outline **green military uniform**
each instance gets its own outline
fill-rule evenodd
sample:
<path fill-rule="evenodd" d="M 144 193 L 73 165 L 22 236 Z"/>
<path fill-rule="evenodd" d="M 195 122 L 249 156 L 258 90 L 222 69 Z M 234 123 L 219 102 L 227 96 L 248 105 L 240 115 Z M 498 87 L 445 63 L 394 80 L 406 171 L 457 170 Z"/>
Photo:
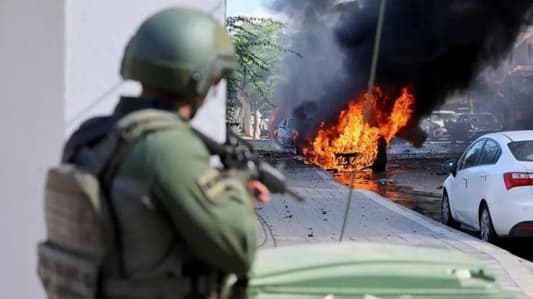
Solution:
<path fill-rule="evenodd" d="M 162 216 L 168 216 L 176 232 L 193 255 L 215 268 L 226 273 L 247 274 L 255 252 L 255 216 L 250 197 L 242 182 L 230 175 L 209 166 L 210 156 L 202 142 L 185 125 L 181 128 L 152 133 L 141 140 L 134 147 L 120 168 L 117 178 L 124 177 L 142 182 L 151 182 L 142 193 L 146 205 L 159 207 L 161 211 L 154 210 Z M 134 273 L 146 267 L 154 267 L 158 264 L 135 265 L 139 260 L 133 257 L 130 271 Z M 154 256 L 154 262 L 160 262 L 161 256 Z M 134 240 L 140 244 L 147 240 Z"/>
<path fill-rule="evenodd" d="M 245 173 L 228 173 L 209 166 L 210 156 L 205 146 L 194 134 L 185 122 L 175 128 L 156 131 L 138 140 L 121 164 L 114 180 L 113 198 L 121 200 L 115 202 L 122 230 L 124 273 L 129 279 L 158 279 L 170 275 L 182 276 L 200 293 L 209 294 L 216 290 L 228 272 L 245 276 L 251 266 L 256 249 L 255 224 L 255 215 L 249 193 L 244 185 Z M 116 115 L 126 115 L 145 110 L 141 107 L 152 100 L 138 98 L 123 98 L 116 109 Z M 110 275 L 117 275 L 112 261 L 104 266 Z"/>
<path fill-rule="evenodd" d="M 40 247 L 39 272 L 50 298 L 92 298 L 95 291 L 98 298 L 220 298 L 229 273 L 244 278 L 250 269 L 256 251 L 255 218 L 251 195 L 247 185 L 250 176 L 246 172 L 220 170 L 210 166 L 210 155 L 202 142 L 178 113 L 178 103 L 174 100 L 147 97 L 129 98 L 123 97 L 112 115 L 89 120 L 69 139 L 64 151 L 62 167 L 51 171 L 47 182 L 46 209 L 48 241 Z M 139 81 L 144 85 L 162 90 L 187 102 L 195 112 L 215 80 L 227 76 L 236 65 L 234 49 L 222 26 L 207 14 L 187 9 L 167 9 L 146 20 L 129 42 L 122 64 L 121 74 L 124 78 Z M 91 177 L 97 177 L 102 187 L 97 188 Z M 81 188 L 64 187 L 72 182 Z M 90 201 L 93 213 L 83 201 Z M 96 221 L 99 229 L 91 229 Z"/>
<path fill-rule="evenodd" d="M 117 177 L 141 182 L 147 186 L 139 198 L 163 217 L 168 217 L 173 226 L 172 232 L 176 232 L 194 256 L 215 268 L 226 273 L 246 274 L 252 262 L 256 247 L 255 230 L 255 215 L 249 193 L 241 180 L 237 180 L 233 174 L 218 170 L 209 165 L 210 156 L 205 146 L 191 130 L 187 124 L 173 129 L 157 131 L 141 139 L 133 148 L 121 166 Z M 122 99 L 117 110 L 127 110 L 135 107 L 134 99 Z M 138 262 L 132 259 L 129 271 L 133 272 L 156 266 L 156 264 L 134 265 Z M 162 257 L 158 256 L 154 262 L 159 262 Z M 137 240 L 139 244 L 150 240 Z"/>

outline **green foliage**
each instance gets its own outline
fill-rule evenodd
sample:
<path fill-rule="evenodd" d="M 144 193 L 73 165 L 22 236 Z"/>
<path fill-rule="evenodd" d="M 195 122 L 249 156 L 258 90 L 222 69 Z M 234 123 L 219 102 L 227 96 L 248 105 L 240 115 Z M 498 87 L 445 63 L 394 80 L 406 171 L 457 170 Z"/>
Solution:
<path fill-rule="evenodd" d="M 280 46 L 284 38 L 283 33 L 284 24 L 278 21 L 267 18 L 261 18 L 245 17 L 240 16 L 226 18 L 226 27 L 234 42 L 239 59 L 240 67 L 228 80 L 228 96 L 227 113 L 229 120 L 232 120 L 241 105 L 238 98 L 239 92 L 245 92 L 248 96 L 252 109 L 268 110 L 272 107 L 273 87 L 275 83 L 279 78 L 275 65 L 282 59 L 284 55 L 290 54 L 299 55 L 299 54 L 287 48 Z"/>

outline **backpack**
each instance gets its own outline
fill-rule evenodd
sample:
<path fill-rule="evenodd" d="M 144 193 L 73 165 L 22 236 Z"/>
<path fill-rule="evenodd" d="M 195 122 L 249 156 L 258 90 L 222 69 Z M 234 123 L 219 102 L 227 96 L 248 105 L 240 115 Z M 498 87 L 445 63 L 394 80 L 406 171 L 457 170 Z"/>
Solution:
<path fill-rule="evenodd" d="M 122 273 L 120 227 L 116 217 L 113 203 L 107 196 L 112 181 L 120 163 L 135 142 L 150 132 L 186 126 L 179 118 L 178 114 L 152 109 L 147 109 L 129 114 L 117 122 L 106 122 L 112 124 L 107 132 L 90 138 L 99 141 L 96 146 L 89 146 L 87 142 L 76 150 L 76 162 L 65 160 L 60 165 L 49 169 L 46 179 L 44 199 L 46 230 L 46 240 L 38 244 L 38 274 L 49 298 L 60 299 L 69 298 L 99 298 L 102 264 L 105 257 L 111 254 L 117 254 L 117 267 Z M 113 231 L 112 235 L 107 234 L 103 231 Z M 104 230 L 105 225 L 112 229 Z"/>

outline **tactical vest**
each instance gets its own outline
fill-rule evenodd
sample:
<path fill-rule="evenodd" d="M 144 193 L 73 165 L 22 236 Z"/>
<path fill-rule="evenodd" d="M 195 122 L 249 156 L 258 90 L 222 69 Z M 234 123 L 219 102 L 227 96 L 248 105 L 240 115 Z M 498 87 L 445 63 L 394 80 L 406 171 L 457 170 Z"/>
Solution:
<path fill-rule="evenodd" d="M 149 187 L 147 183 L 116 175 L 118 167 L 134 143 L 142 137 L 152 132 L 186 126 L 176 114 L 157 110 L 142 110 L 128 115 L 119 121 L 114 130 L 109 133 L 95 146 L 81 148 L 77 154 L 76 164 L 65 163 L 49 170 L 45 190 L 45 215 L 47 240 L 38 245 L 38 272 L 49 299 L 73 299 L 88 298 L 123 299 L 130 298 L 135 299 L 220 298 L 225 276 L 196 261 L 181 242 L 168 218 L 156 211 L 147 193 Z"/>

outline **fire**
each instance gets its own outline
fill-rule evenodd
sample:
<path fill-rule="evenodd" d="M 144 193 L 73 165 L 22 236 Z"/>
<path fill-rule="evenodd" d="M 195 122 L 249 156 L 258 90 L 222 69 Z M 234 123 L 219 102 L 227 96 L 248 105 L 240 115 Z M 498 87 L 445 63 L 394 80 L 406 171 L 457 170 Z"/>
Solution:
<path fill-rule="evenodd" d="M 315 164 L 327 169 L 345 170 L 360 169 L 371 166 L 378 154 L 378 144 L 381 138 L 388 144 L 402 127 L 407 124 L 413 112 L 412 107 L 415 99 L 407 87 L 402 90 L 401 95 L 395 100 L 390 111 L 385 111 L 379 108 L 379 104 L 389 100 L 380 88 L 376 87 L 370 100 L 369 119 L 364 120 L 365 102 L 370 95 L 366 92 L 351 102 L 348 107 L 340 112 L 336 124 L 326 125 L 323 121 L 316 136 L 309 146 L 303 148 L 303 152 L 306 158 L 306 162 Z"/>

